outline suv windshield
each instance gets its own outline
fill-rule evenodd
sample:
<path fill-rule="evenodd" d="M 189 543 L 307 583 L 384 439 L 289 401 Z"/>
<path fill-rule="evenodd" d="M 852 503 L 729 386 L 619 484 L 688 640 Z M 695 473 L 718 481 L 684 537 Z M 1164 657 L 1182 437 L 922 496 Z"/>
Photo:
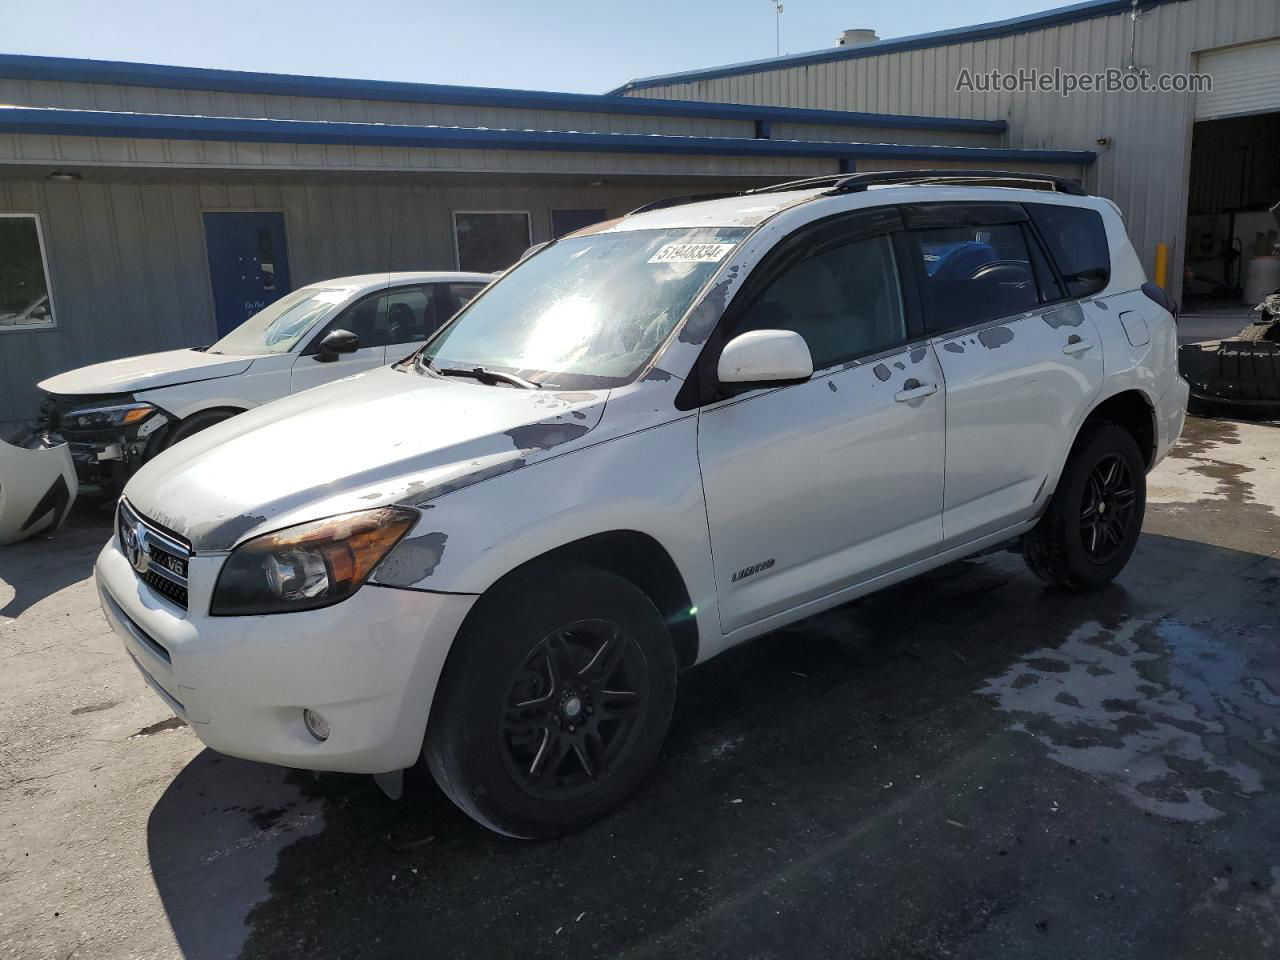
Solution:
<path fill-rule="evenodd" d="M 240 355 L 277 354 L 288 352 L 313 324 L 339 304 L 343 303 L 352 295 L 352 288 L 330 288 L 304 287 L 283 297 L 252 316 L 224 337 L 209 347 L 208 353 Z"/>
<path fill-rule="evenodd" d="M 682 228 L 597 234 L 560 240 L 518 265 L 474 301 L 423 348 L 418 359 L 438 370 L 483 368 L 501 371 L 547 386 L 590 389 L 621 385 L 635 376 L 667 338 L 699 292 L 749 230 L 742 228 Z"/>

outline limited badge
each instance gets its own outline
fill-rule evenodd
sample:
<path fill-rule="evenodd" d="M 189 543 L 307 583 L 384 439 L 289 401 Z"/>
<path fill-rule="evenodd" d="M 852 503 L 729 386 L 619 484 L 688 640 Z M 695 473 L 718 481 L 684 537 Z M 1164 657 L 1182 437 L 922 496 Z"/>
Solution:
<path fill-rule="evenodd" d="M 721 261 L 736 245 L 731 243 L 677 243 L 665 245 L 647 261 L 651 263 L 713 263 Z"/>

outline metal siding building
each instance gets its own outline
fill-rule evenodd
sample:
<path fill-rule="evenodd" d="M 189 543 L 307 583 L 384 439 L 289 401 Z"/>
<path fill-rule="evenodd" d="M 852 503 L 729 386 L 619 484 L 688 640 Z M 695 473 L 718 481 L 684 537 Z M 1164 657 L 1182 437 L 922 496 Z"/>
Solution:
<path fill-rule="evenodd" d="M 31 417 L 39 400 L 34 383 L 56 373 L 100 360 L 213 341 L 220 326 L 206 216 L 223 211 L 281 215 L 285 250 L 276 253 L 293 289 L 327 277 L 376 271 L 468 268 L 459 261 L 454 214 L 527 212 L 529 241 L 550 239 L 555 211 L 611 218 L 659 197 L 741 188 L 855 167 L 1010 166 L 1079 178 L 1094 155 L 1088 151 L 1010 150 L 1004 121 L 735 105 L 305 77 L 0 54 L 0 224 L 34 220 L 39 233 L 53 319 L 26 329 L 0 321 L 0 423 Z"/>
<path fill-rule="evenodd" d="M 1219 99 L 1232 80 L 1224 58 L 1208 52 L 1280 37 L 1280 3 L 1275 0 L 1095 0 L 1010 21 L 725 67 L 633 81 L 616 91 L 635 97 L 704 100 L 842 110 L 898 112 L 1007 121 L 1007 146 L 1046 149 L 1097 149 L 1099 156 L 1084 178 L 1087 190 L 1113 199 L 1122 209 L 1132 238 L 1149 272 L 1153 271 L 1157 243 L 1170 245 L 1170 278 L 1181 278 L 1185 254 L 1193 121 L 1207 114 L 1197 111 L 1197 100 Z M 960 71 L 1013 73 L 1022 68 L 1093 73 L 1127 65 L 1131 62 L 1155 75 L 1205 70 L 1216 78 L 1215 93 L 1076 93 L 1067 98 L 1056 93 L 956 91 Z M 1256 110 L 1280 110 L 1280 46 L 1268 46 L 1253 53 L 1245 71 Z"/>

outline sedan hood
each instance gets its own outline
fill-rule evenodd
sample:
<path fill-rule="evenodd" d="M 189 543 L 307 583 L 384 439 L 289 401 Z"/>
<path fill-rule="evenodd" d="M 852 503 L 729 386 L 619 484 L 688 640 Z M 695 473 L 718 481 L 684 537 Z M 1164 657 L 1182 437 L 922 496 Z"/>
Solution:
<path fill-rule="evenodd" d="M 188 539 L 196 551 L 222 551 L 253 535 L 312 519 L 394 503 L 422 505 L 449 492 L 585 443 L 584 437 L 600 421 L 608 391 L 558 392 L 483 385 L 469 380 L 439 378 L 385 367 L 265 405 L 205 430 L 159 455 L 130 479 L 124 494 L 139 512 Z"/>
<path fill-rule="evenodd" d="M 192 349 L 180 349 L 108 361 L 72 370 L 52 377 L 38 384 L 40 390 L 57 395 L 90 395 L 139 392 L 144 390 L 236 375 L 246 371 L 256 357 L 212 354 Z"/>

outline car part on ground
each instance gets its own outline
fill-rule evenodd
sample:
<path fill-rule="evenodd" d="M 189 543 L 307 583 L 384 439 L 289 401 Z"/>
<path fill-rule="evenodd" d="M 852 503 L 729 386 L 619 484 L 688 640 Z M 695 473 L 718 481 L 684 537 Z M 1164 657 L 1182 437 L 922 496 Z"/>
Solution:
<path fill-rule="evenodd" d="M 1212 413 L 1222 410 L 1229 410 L 1236 414 L 1274 415 L 1280 407 L 1280 342 L 1270 339 L 1231 339 L 1182 345 L 1178 351 L 1180 372 L 1190 385 L 1194 410 Z"/>
<path fill-rule="evenodd" d="M 77 492 L 76 472 L 69 447 L 66 443 L 48 443 L 45 438 L 28 430 L 12 438 L 17 444 L 0 440 L 0 545 L 10 544 L 34 535 L 55 532 L 69 513 Z"/>
<path fill-rule="evenodd" d="M 1260 316 L 1241 331 L 1237 338 L 1244 340 L 1265 340 L 1280 342 L 1280 289 L 1266 297 L 1254 307 L 1253 311 Z"/>

